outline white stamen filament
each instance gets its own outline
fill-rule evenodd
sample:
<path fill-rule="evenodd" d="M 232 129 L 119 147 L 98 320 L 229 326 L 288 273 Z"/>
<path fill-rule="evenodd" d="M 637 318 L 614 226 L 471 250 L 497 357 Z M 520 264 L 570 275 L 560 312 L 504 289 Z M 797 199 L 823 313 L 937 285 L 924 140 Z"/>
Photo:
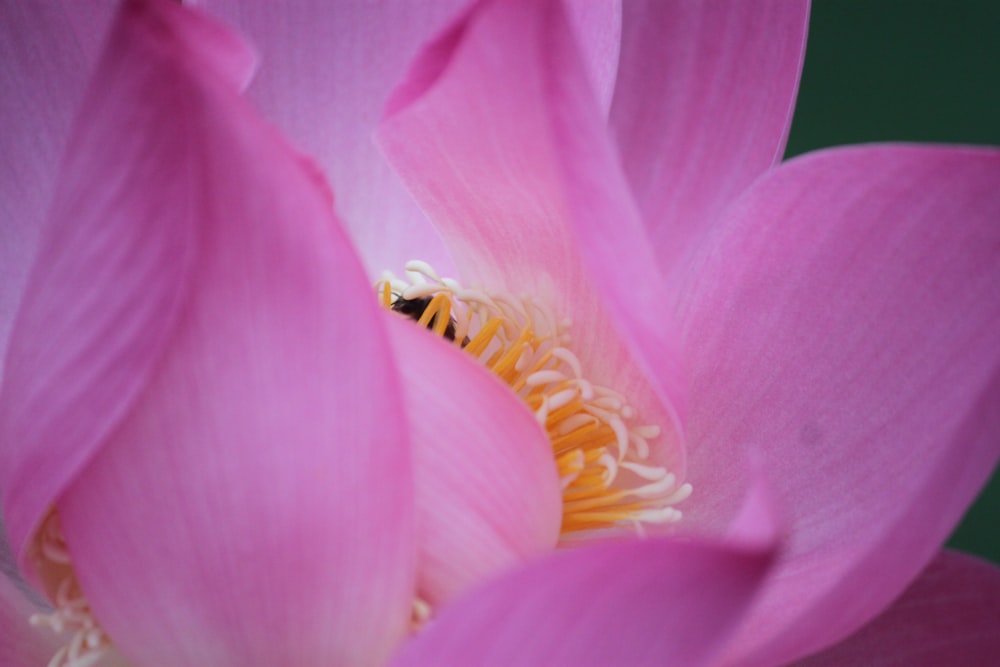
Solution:
<path fill-rule="evenodd" d="M 650 442 L 662 434 L 658 425 L 635 423 L 636 411 L 620 392 L 591 382 L 578 356 L 570 349 L 570 320 L 556 318 L 540 304 L 525 296 L 514 296 L 506 292 L 464 287 L 451 278 L 441 278 L 427 262 L 413 261 L 406 264 L 407 281 L 398 280 L 387 273 L 377 289 L 384 307 L 391 309 L 398 299 L 434 299 L 433 303 L 446 303 L 442 311 L 452 318 L 452 328 L 447 337 L 486 366 L 526 402 L 552 443 L 564 499 L 563 534 L 584 534 L 608 527 L 634 527 L 637 533 L 644 534 L 641 523 L 665 523 L 678 520 L 682 513 L 668 506 L 690 495 L 690 484 L 676 487 L 677 478 L 663 467 L 649 463 Z M 415 316 L 427 327 L 437 315 Z"/>
<path fill-rule="evenodd" d="M 36 627 L 46 627 L 57 634 L 72 633 L 68 641 L 50 660 L 47 667 L 89 667 L 97 662 L 111 649 L 111 642 L 94 617 L 72 569 L 70 555 L 58 524 L 57 514 L 52 510 L 37 535 L 35 562 L 40 576 L 56 583 L 52 601 L 55 610 L 48 614 L 35 614 L 30 617 L 30 623 Z"/>

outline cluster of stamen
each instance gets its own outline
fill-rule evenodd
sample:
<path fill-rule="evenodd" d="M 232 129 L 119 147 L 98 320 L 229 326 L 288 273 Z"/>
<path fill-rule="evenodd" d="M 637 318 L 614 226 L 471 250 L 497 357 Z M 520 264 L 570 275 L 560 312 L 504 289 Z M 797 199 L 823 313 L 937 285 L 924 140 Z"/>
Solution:
<path fill-rule="evenodd" d="M 450 278 L 442 278 L 425 262 L 413 261 L 406 264 L 407 281 L 387 275 L 375 286 L 382 306 L 410 317 L 475 357 L 526 403 L 547 433 L 561 480 L 563 499 L 562 536 L 626 526 L 644 535 L 643 524 L 671 523 L 681 519 L 681 512 L 673 506 L 691 494 L 690 484 L 679 484 L 674 474 L 648 462 L 651 441 L 661 435 L 659 426 L 640 424 L 634 410 L 617 391 L 589 382 L 577 357 L 569 348 L 571 322 L 555 320 L 529 298 L 517 298 L 505 293 L 466 288 Z"/>
<path fill-rule="evenodd" d="M 58 634 L 70 634 L 69 640 L 50 660 L 47 667 L 88 667 L 98 662 L 111 648 L 111 642 L 94 617 L 73 570 L 69 553 L 60 528 L 57 514 L 54 510 L 49 513 L 38 533 L 35 544 L 34 563 L 36 570 L 45 583 L 54 610 L 47 614 L 34 614 L 29 620 L 35 627 L 46 627 Z"/>

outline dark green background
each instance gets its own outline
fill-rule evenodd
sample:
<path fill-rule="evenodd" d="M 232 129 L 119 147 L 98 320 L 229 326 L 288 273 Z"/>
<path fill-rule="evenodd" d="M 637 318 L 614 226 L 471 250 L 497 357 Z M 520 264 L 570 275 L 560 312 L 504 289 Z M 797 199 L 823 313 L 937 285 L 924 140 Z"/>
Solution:
<path fill-rule="evenodd" d="M 1000 145 L 1000 1 L 814 0 L 803 78 L 787 152 L 787 157 L 831 145 L 890 140 Z M 1000 476 L 996 473 L 949 542 L 951 547 L 978 554 L 1000 564 Z"/>

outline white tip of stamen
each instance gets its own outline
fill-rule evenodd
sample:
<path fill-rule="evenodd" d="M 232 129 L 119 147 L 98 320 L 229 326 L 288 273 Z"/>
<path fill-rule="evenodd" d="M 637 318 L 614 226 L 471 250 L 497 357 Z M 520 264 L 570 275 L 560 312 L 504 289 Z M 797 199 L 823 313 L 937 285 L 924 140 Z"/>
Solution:
<path fill-rule="evenodd" d="M 594 387 L 590 382 L 579 377 L 576 381 L 579 388 L 581 399 L 585 401 L 591 401 L 594 397 Z"/>
<path fill-rule="evenodd" d="M 429 278 L 436 282 L 441 282 L 437 273 L 427 262 L 420 260 L 409 260 L 404 266 L 405 270 L 409 273 Z"/>
<path fill-rule="evenodd" d="M 421 283 L 406 288 L 402 294 L 403 298 L 408 299 L 415 299 L 433 295 L 441 291 L 441 286 L 433 283 Z"/>
<path fill-rule="evenodd" d="M 620 416 L 613 414 L 608 422 L 610 426 L 615 434 L 619 451 L 618 456 L 619 463 L 623 461 L 628 450 L 628 431 L 623 421 Z"/>
<path fill-rule="evenodd" d="M 605 482 L 606 486 L 612 484 L 617 475 L 619 465 L 616 459 L 608 453 L 604 453 L 598 458 L 598 463 L 606 468 Z"/>
<path fill-rule="evenodd" d="M 528 367 L 532 360 L 534 355 L 530 349 L 526 347 L 526 349 L 522 351 L 514 365 L 515 370 L 522 372 Z"/>
<path fill-rule="evenodd" d="M 661 479 L 640 487 L 634 489 L 627 492 L 628 494 L 643 498 L 656 498 L 661 496 L 672 489 L 676 483 L 676 477 L 672 474 L 668 474 Z"/>
<path fill-rule="evenodd" d="M 639 436 L 648 440 L 658 437 L 661 433 L 661 427 L 654 425 L 644 425 L 642 426 L 637 426 L 632 429 Z"/>
<path fill-rule="evenodd" d="M 623 405 L 622 401 L 619 398 L 611 396 L 603 396 L 605 397 L 598 398 L 591 402 L 591 404 L 604 410 L 616 411 L 620 411 Z"/>
<path fill-rule="evenodd" d="M 619 398 L 623 403 L 625 399 L 622 394 L 609 388 L 603 386 L 599 386 L 595 388 L 598 395 L 603 397 L 608 396 L 613 396 Z"/>
<path fill-rule="evenodd" d="M 671 507 L 660 508 L 642 510 L 634 514 L 633 518 L 641 522 L 659 524 L 675 522 L 681 518 L 681 512 Z"/>
<path fill-rule="evenodd" d="M 575 377 L 579 378 L 583 376 L 581 364 L 578 357 L 569 350 L 561 347 L 556 347 L 551 350 L 553 357 L 560 359 L 569 365 L 573 371 Z"/>
<path fill-rule="evenodd" d="M 557 392 L 549 397 L 549 410 L 557 410 L 569 404 L 578 394 L 578 389 L 574 387 Z"/>
<path fill-rule="evenodd" d="M 665 468 L 642 464 L 627 461 L 620 463 L 621 467 L 630 471 L 646 480 L 657 481 L 665 478 L 669 474 Z"/>
<path fill-rule="evenodd" d="M 567 379 L 565 375 L 561 372 L 556 370 L 542 370 L 531 374 L 525 379 L 528 386 L 534 387 L 563 381 Z"/>
<path fill-rule="evenodd" d="M 647 440 L 636 434 L 633 429 L 629 435 L 630 443 L 635 446 L 637 455 L 639 458 L 644 460 L 648 458 L 650 452 Z"/>
<path fill-rule="evenodd" d="M 665 504 L 675 504 L 681 502 L 686 499 L 691 495 L 693 488 L 690 483 L 684 483 L 670 496 L 664 499 Z"/>
<path fill-rule="evenodd" d="M 540 425 L 545 426 L 549 412 L 549 401 L 548 397 L 543 397 L 542 403 L 535 413 L 536 419 Z"/>

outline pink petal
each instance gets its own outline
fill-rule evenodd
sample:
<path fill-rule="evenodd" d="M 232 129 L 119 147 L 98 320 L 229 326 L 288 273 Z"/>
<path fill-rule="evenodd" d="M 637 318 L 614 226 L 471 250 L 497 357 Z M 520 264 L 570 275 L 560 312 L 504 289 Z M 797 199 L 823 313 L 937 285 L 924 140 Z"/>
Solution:
<path fill-rule="evenodd" d="M 260 70 L 248 93 L 264 115 L 283 129 L 300 149 L 316 158 L 338 196 L 337 210 L 361 253 L 370 276 L 378 277 L 385 268 L 399 272 L 405 262 L 417 256 L 445 268 L 451 264 L 437 235 L 378 152 L 371 137 L 392 86 L 404 75 L 406 65 L 419 48 L 463 8 L 469 0 L 422 2 L 403 0 L 376 3 L 314 2 L 280 3 L 256 0 L 206 0 L 205 7 L 244 30 L 263 55 Z"/>
<path fill-rule="evenodd" d="M 750 664 L 778 664 L 815 651 L 853 632 L 897 596 L 939 548 L 1000 458 L 1000 421 L 995 407 L 1000 399 L 1000 352 L 995 334 L 1000 316 L 1000 152 L 987 150 L 887 146 L 827 151 L 794 161 L 761 180 L 735 207 L 711 239 L 680 303 L 690 373 L 689 478 L 696 491 L 687 505 L 687 526 L 721 531 L 739 501 L 739 481 L 749 445 L 758 449 L 789 522 L 789 545 L 733 655 Z"/>
<path fill-rule="evenodd" d="M 29 621 L 31 615 L 41 610 L 30 602 L 24 594 L 7 575 L 5 571 L 0 570 L 0 667 L 23 667 L 29 665 L 45 665 L 55 653 L 59 646 L 55 636 L 40 629 L 32 627 Z"/>
<path fill-rule="evenodd" d="M 379 130 L 379 142 L 419 202 L 441 231 L 465 281 L 530 297 L 572 323 L 573 346 L 592 380 L 626 394 L 643 418 L 668 428 L 677 420 L 672 403 L 680 403 L 680 377 L 667 329 L 645 298 L 655 296 L 659 280 L 637 216 L 604 129 L 603 115 L 574 44 L 574 37 L 557 3 L 487 2 L 424 52 L 389 104 L 390 115 Z M 671 450 L 657 452 L 661 461 L 682 475 L 683 451 L 677 442 Z M 643 374 L 640 363 L 654 372 Z"/>
<path fill-rule="evenodd" d="M 809 10 L 808 0 L 776 0 L 729 4 L 641 0 L 624 3 L 621 60 L 611 119 L 628 179 L 643 215 L 657 258 L 666 271 L 676 270 L 680 258 L 709 230 L 721 211 L 759 175 L 781 159 L 790 126 L 804 54 Z"/>
<path fill-rule="evenodd" d="M 757 483 L 748 493 L 748 506 L 734 526 L 734 533 L 755 538 L 725 546 L 696 540 L 680 542 L 660 538 L 602 544 L 563 551 L 493 579 L 441 611 L 396 657 L 393 666 L 436 664 L 516 665 L 710 665 L 746 612 L 776 553 L 777 524 L 766 508 L 766 490 Z"/>
<path fill-rule="evenodd" d="M 161 57 L 133 63 L 124 56 L 134 45 L 123 38 L 110 46 L 82 106 L 34 268 L 28 278 L 21 309 L 11 335 L 0 403 L 0 478 L 7 527 L 13 548 L 25 567 L 24 548 L 29 535 L 66 484 L 86 462 L 141 389 L 170 334 L 189 283 L 195 255 L 195 220 L 168 210 L 164 202 L 194 197 L 202 175 L 175 168 L 202 148 L 179 140 L 195 131 L 186 124 L 194 102 L 156 78 L 172 81 L 186 68 L 201 68 L 206 84 L 227 88 L 245 80 L 251 61 L 242 44 L 215 25 L 196 18 L 177 24 L 174 34 L 151 43 L 179 61 L 164 74 Z M 143 29 L 145 7 L 132 2 L 124 13 L 139 32 Z M 179 109 L 178 119 L 143 112 L 149 109 Z M 136 127 L 136 140 L 122 141 L 122 128 Z M 134 109 L 130 96 L 145 96 L 147 107 Z M 174 137 L 163 128 L 185 128 Z"/>
<path fill-rule="evenodd" d="M 591 88 L 596 94 L 600 107 L 606 117 L 610 110 L 616 83 L 621 42 L 622 12 L 622 0 L 591 0 L 587 2 L 576 2 L 564 3 L 564 8 L 580 49 L 580 55 Z"/>
<path fill-rule="evenodd" d="M 384 418 L 402 410 L 380 312 L 354 252 L 332 217 L 329 197 L 313 171 L 235 95 L 234 81 L 223 81 L 210 54 L 233 39 L 221 27 L 172 3 L 127 3 L 118 21 L 75 139 L 53 226 L 87 231 L 71 238 L 52 237 L 77 252 L 58 258 L 70 268 L 41 262 L 34 278 L 45 288 L 29 294 L 24 303 L 52 315 L 47 329 L 20 324 L 42 349 L 76 346 L 87 353 L 66 366 L 43 367 L 38 356 L 17 357 L 13 367 L 39 371 L 40 405 L 62 400 L 68 406 L 66 416 L 45 411 L 31 415 L 37 429 L 52 440 L 35 438 L 30 455 L 61 456 L 82 444 L 88 457 L 60 483 L 69 484 L 57 503 L 77 575 L 97 616 L 124 655 L 139 665 L 369 664 L 386 656 L 407 629 L 415 579 L 411 471 L 404 420 Z M 114 414 L 102 403 L 83 404 L 71 390 L 112 391 L 97 382 L 115 373 L 128 376 L 132 396 L 118 397 Z M 175 311 L 154 317 L 145 311 L 147 298 L 165 310 L 162 293 L 175 290 Z M 134 351 L 154 347 L 155 367 Z M 185 270 L 196 290 L 163 283 L 185 280 Z M 116 257 L 120 244 L 131 252 L 129 263 Z M 86 407 L 105 411 L 85 423 Z"/>
<path fill-rule="evenodd" d="M 42 221 L 49 208 L 59 159 L 68 136 L 71 118 L 82 94 L 91 66 L 95 62 L 104 31 L 112 12 L 112 3 L 69 2 L 3 3 L 0 7 L 0 109 L 0 156 L 0 262 L 0 378 L 3 372 L 3 353 L 35 250 Z"/>
<path fill-rule="evenodd" d="M 986 665 L 994 663 L 1000 650 L 1000 567 L 956 552 L 945 551 L 940 554 L 893 605 L 861 630 L 836 646 L 798 664 L 805 667 L 852 665 L 905 665 L 915 667 L 933 667 L 939 665 Z"/>
<path fill-rule="evenodd" d="M 379 276 L 384 269 L 400 272 L 405 262 L 418 257 L 447 272 L 452 265 L 438 235 L 375 147 L 372 136 L 392 87 L 403 77 L 409 62 L 420 48 L 470 5 L 472 0 L 393 0 L 375 3 L 314 2 L 282 4 L 258 0 L 205 0 L 206 7 L 244 30 L 263 53 L 262 65 L 249 94 L 265 115 L 286 131 L 298 147 L 317 158 L 338 195 L 337 209 L 361 252 L 370 276 Z M 609 106 L 617 59 L 620 8 L 616 0 L 594 0 L 573 8 L 574 23 L 587 47 L 589 71 Z"/>
<path fill-rule="evenodd" d="M 419 595 L 435 606 L 477 581 L 528 558 L 552 551 L 558 539 L 562 515 L 562 498 L 551 446 L 534 416 L 512 392 L 464 352 L 394 315 L 390 331 L 405 389 L 413 450 L 420 548 Z"/>

